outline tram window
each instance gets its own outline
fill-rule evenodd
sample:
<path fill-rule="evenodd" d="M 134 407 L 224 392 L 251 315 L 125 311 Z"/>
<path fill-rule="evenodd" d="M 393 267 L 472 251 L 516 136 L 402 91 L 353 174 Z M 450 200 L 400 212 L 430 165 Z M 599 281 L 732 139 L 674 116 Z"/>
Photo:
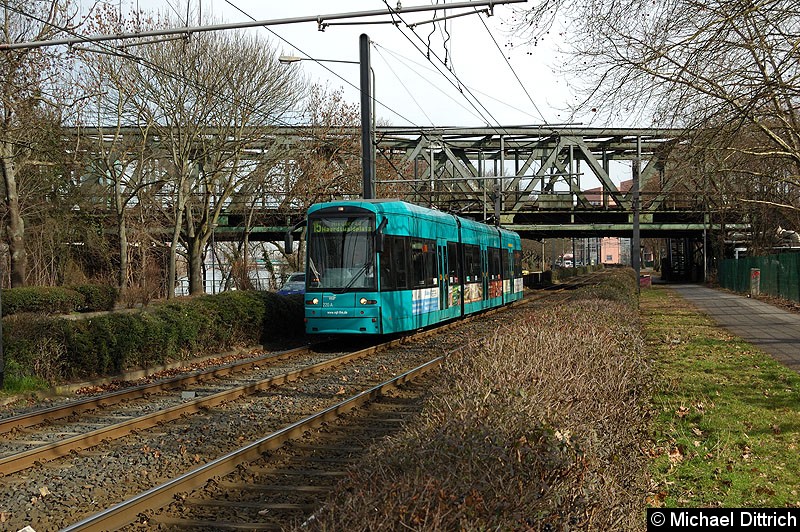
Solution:
<path fill-rule="evenodd" d="M 515 250 L 513 255 L 514 257 L 514 266 L 513 264 L 514 272 L 514 277 L 517 278 L 522 277 L 522 252 L 519 250 Z"/>
<path fill-rule="evenodd" d="M 448 242 L 447 246 L 448 256 L 448 275 L 450 283 L 460 283 L 461 281 L 460 264 L 458 258 L 458 244 L 454 242 Z"/>
<path fill-rule="evenodd" d="M 495 280 L 500 279 L 501 273 L 502 272 L 501 265 L 501 257 L 499 248 L 488 248 L 489 260 L 489 280 Z"/>
<path fill-rule="evenodd" d="M 477 282 L 481 280 L 481 271 L 482 273 L 480 250 L 479 246 L 466 244 L 463 246 L 464 256 L 464 272 L 465 282 Z"/>
<path fill-rule="evenodd" d="M 405 237 L 387 235 L 385 240 L 384 251 L 381 255 L 380 259 L 381 263 L 381 290 L 390 290 L 407 289 L 409 277 L 408 256 L 408 239 Z"/>
<path fill-rule="evenodd" d="M 437 282 L 438 274 L 436 255 L 436 246 L 434 241 L 430 240 L 423 240 L 411 239 L 411 263 L 412 287 L 417 287 L 436 286 Z"/>

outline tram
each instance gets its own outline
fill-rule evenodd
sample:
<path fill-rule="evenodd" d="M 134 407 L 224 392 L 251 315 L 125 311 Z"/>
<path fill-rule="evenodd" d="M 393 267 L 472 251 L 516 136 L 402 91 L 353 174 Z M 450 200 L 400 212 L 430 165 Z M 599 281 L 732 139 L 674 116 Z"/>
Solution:
<path fill-rule="evenodd" d="M 442 212 L 395 200 L 359 200 L 322 203 L 311 206 L 307 214 L 307 247 L 305 309 L 306 332 L 310 334 L 346 334 L 379 335 L 419 329 L 521 299 L 523 290 L 520 237 L 516 233 Z M 287 234 L 287 245 L 291 246 L 291 236 Z"/>

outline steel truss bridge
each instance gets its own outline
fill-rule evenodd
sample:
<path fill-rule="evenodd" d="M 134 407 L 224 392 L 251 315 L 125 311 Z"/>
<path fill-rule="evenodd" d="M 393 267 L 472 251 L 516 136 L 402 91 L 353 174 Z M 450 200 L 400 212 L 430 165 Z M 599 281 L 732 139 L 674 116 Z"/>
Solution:
<path fill-rule="evenodd" d="M 717 230 L 721 220 L 713 219 L 701 195 L 680 184 L 681 176 L 670 172 L 669 156 L 682 141 L 683 129 L 638 129 L 537 126 L 507 126 L 498 128 L 416 127 L 377 127 L 375 133 L 375 158 L 393 169 L 388 176 L 384 170 L 374 184 L 380 200 L 382 187 L 403 191 L 398 198 L 489 223 L 498 223 L 529 238 L 632 236 L 636 223 L 642 237 L 695 238 L 707 231 Z M 256 217 L 256 227 L 249 228 L 252 240 L 280 240 L 287 229 L 302 218 L 304 213 L 285 208 L 264 206 Z M 258 132 L 258 144 L 264 152 L 311 138 L 314 132 L 300 126 L 269 129 L 268 133 Z M 243 231 L 242 216 L 232 203 L 218 222 L 216 233 L 218 239 L 238 239 Z M 339 132 L 358 139 L 360 128 L 349 128 Z M 733 221 L 725 228 L 741 227 L 741 221 Z M 137 135 L 138 131 L 132 128 L 124 134 Z M 104 131 L 95 128 L 94 133 L 101 138 Z"/>
<path fill-rule="evenodd" d="M 407 199 L 480 220 L 495 221 L 528 237 L 631 236 L 637 212 L 641 236 L 682 236 L 697 235 L 711 228 L 709 216 L 698 194 L 677 193 L 679 176 L 668 173 L 667 159 L 684 132 L 676 129 L 561 128 L 535 126 L 529 127 L 479 128 L 379 128 L 376 134 L 377 150 L 400 156 L 413 168 L 412 177 L 403 179 L 415 189 Z"/>

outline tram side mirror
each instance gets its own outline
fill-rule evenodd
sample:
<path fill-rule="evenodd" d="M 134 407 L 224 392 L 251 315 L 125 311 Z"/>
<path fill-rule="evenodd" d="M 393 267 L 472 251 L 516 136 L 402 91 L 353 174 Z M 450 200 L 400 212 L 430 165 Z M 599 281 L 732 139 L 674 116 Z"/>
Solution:
<path fill-rule="evenodd" d="M 384 218 L 381 222 L 376 230 L 375 235 L 375 249 L 377 253 L 381 253 L 384 251 L 385 243 L 385 236 L 383 231 L 388 224 L 388 219 Z"/>
<path fill-rule="evenodd" d="M 290 230 L 285 233 L 284 243 L 285 249 L 285 254 L 292 254 L 293 252 L 293 236 Z"/>

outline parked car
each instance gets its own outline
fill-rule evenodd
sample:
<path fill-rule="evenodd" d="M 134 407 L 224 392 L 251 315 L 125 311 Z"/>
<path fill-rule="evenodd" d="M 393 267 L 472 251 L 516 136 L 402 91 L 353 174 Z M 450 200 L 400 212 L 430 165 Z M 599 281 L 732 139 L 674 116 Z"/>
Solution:
<path fill-rule="evenodd" d="M 277 293 L 281 295 L 300 294 L 305 294 L 305 272 L 295 272 L 290 274 L 287 280 Z"/>

